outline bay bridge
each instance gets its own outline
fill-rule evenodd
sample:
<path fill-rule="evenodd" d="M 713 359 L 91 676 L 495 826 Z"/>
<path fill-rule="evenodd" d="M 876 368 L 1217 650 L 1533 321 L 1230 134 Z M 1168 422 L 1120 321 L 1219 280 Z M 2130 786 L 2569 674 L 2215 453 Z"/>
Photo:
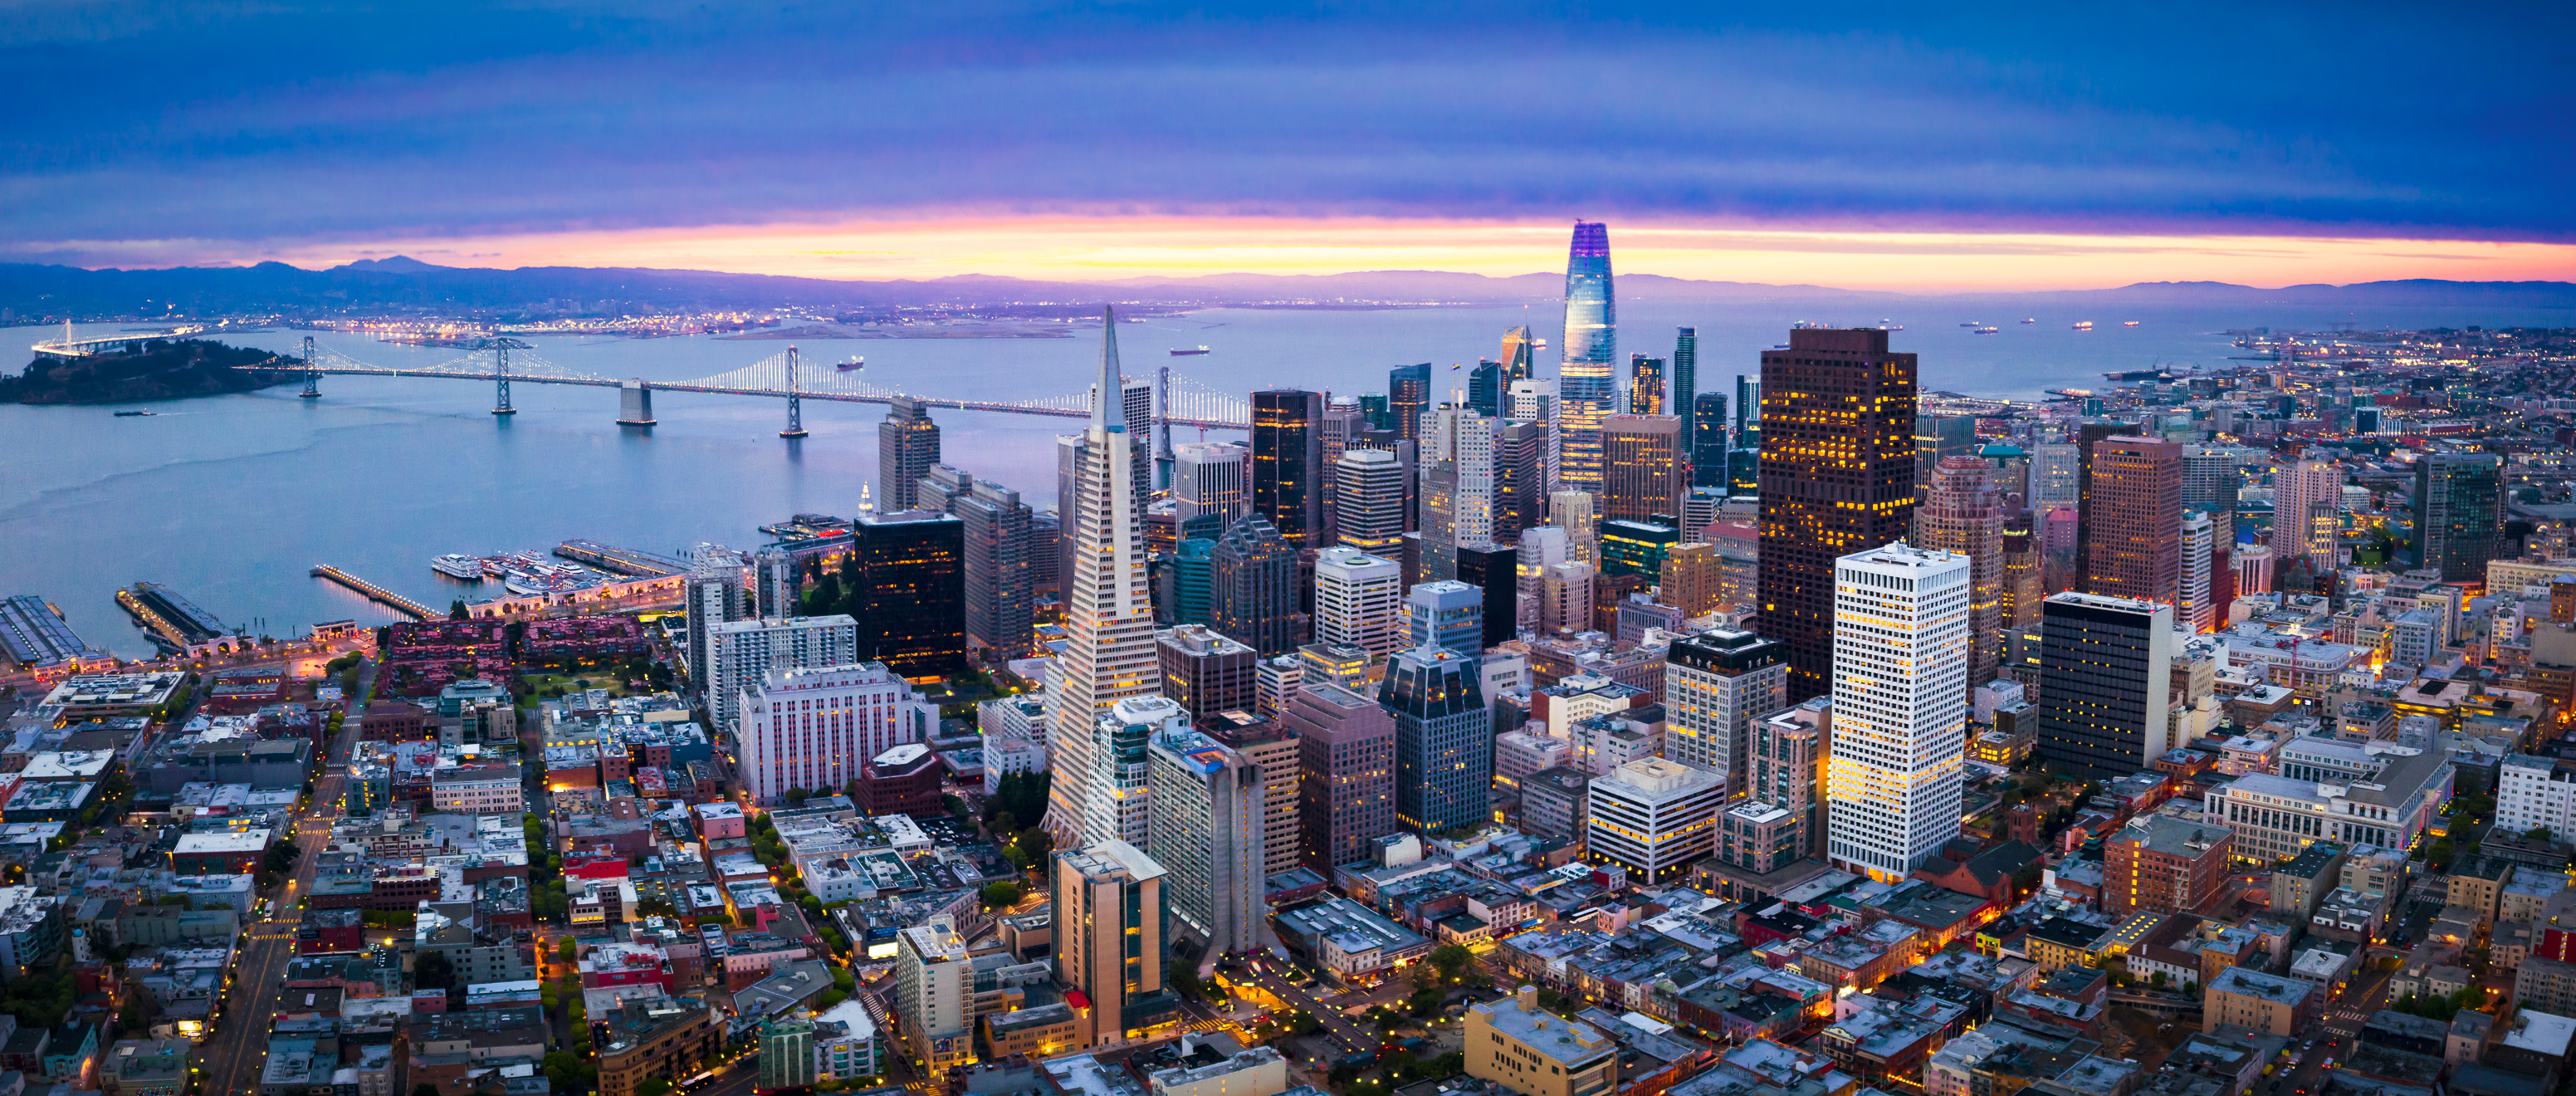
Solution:
<path fill-rule="evenodd" d="M 514 415 L 510 392 L 513 383 L 610 387 L 620 391 L 618 425 L 645 428 L 654 424 L 652 400 L 656 391 L 785 399 L 785 438 L 802 438 L 801 403 L 806 400 L 889 405 L 900 396 L 924 407 L 1081 419 L 1090 418 L 1091 389 L 1046 398 L 1017 400 L 973 399 L 904 393 L 867 382 L 858 372 L 802 364 L 795 345 L 759 361 L 713 376 L 677 381 L 605 377 L 560 366 L 503 339 L 495 339 L 446 362 L 419 368 L 394 368 L 361 361 L 306 337 L 303 341 L 304 398 L 321 398 L 320 378 L 326 375 L 443 379 L 487 382 L 495 385 L 494 415 Z M 1166 365 L 1151 378 L 1153 412 L 1167 451 L 1170 426 L 1249 432 L 1252 418 L 1247 397 L 1217 391 L 1173 373 Z M 36 343 L 37 353 L 65 357 L 112 351 L 139 339 L 133 335 L 75 341 Z M 275 363 L 238 368 L 276 371 Z M 1146 378 L 1129 376 L 1130 389 Z M 174 333 L 139 338 L 170 338 Z"/>

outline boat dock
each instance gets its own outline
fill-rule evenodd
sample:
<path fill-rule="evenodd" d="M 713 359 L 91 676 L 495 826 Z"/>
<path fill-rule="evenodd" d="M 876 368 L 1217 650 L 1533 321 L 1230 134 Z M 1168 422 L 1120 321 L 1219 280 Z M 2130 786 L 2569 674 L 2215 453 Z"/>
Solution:
<path fill-rule="evenodd" d="M 337 568 L 327 565 L 316 565 L 309 573 L 314 576 L 329 579 L 416 620 L 429 620 L 441 616 L 417 602 L 365 581 Z"/>
<path fill-rule="evenodd" d="M 150 582 L 138 582 L 116 593 L 114 600 L 148 630 L 173 647 L 183 649 L 218 640 L 234 634 L 234 629 L 169 588 Z"/>
<path fill-rule="evenodd" d="M 688 565 L 674 558 L 636 550 L 619 548 L 584 539 L 562 541 L 554 550 L 555 555 L 622 574 L 638 577 L 661 577 L 686 573 L 689 569 Z"/>

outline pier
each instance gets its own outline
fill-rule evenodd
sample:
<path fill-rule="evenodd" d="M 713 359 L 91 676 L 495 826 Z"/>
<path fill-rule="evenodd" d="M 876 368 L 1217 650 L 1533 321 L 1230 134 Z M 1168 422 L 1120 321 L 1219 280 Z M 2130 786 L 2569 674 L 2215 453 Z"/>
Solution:
<path fill-rule="evenodd" d="M 309 573 L 314 576 L 329 579 L 416 620 L 428 620 L 441 616 L 422 604 L 365 581 L 337 568 L 327 565 L 316 565 Z"/>
<path fill-rule="evenodd" d="M 560 543 L 554 550 L 555 555 L 634 577 L 658 577 L 686 573 L 688 565 L 677 559 L 653 553 L 615 547 L 584 539 L 572 539 Z"/>

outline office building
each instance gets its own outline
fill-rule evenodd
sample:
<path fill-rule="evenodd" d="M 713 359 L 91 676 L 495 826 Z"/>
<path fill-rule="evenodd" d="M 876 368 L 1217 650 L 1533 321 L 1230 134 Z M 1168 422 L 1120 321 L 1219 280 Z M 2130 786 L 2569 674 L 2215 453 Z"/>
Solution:
<path fill-rule="evenodd" d="M 1829 863 L 1886 882 L 1900 881 L 1959 833 L 1966 716 L 1966 659 L 1971 562 L 1964 556 L 1898 544 L 1839 557 L 1835 573 L 1836 605 L 1828 791 Z M 1783 385 L 1765 382 L 1772 394 L 1783 395 Z"/>
<path fill-rule="evenodd" d="M 1526 326 L 1515 326 L 1506 330 L 1500 345 L 1500 363 L 1507 384 L 1532 378 L 1535 373 L 1535 346 L 1537 341 Z"/>
<path fill-rule="evenodd" d="M 1696 436 L 1697 395 L 1696 380 L 1696 333 L 1694 327 L 1679 327 L 1670 368 L 1671 392 L 1670 412 L 1683 420 L 1679 437 L 1683 440 L 1685 460 L 1687 464 L 1691 442 Z"/>
<path fill-rule="evenodd" d="M 1605 420 L 1602 435 L 1606 455 L 1603 473 L 1602 516 L 1607 519 L 1650 520 L 1657 516 L 1678 517 L 1690 483 L 1680 417 L 1633 414 L 1611 416 Z"/>
<path fill-rule="evenodd" d="M 1541 526 L 1523 530 L 1516 552 L 1515 565 L 1517 592 L 1515 613 L 1517 630 L 1540 630 L 1540 609 L 1548 567 L 1572 561 L 1571 545 L 1565 530 L 1552 526 Z"/>
<path fill-rule="evenodd" d="M 1229 443 L 1188 443 L 1176 446 L 1173 482 L 1176 521 L 1186 526 L 1190 519 L 1204 515 L 1216 515 L 1220 529 L 1247 511 L 1251 498 L 1250 453 L 1244 445 Z"/>
<path fill-rule="evenodd" d="M 858 625 L 849 615 L 835 614 L 818 617 L 767 618 L 726 622 L 709 628 L 708 709 L 718 729 L 732 727 L 740 709 L 740 695 L 772 670 L 844 665 L 862 661 L 858 647 Z"/>
<path fill-rule="evenodd" d="M 2181 445 L 2167 440 L 2114 435 L 2094 445 L 2086 549 L 2086 591 L 2107 596 L 2174 604 L 2179 596 L 2181 565 Z"/>
<path fill-rule="evenodd" d="M 1553 425 L 1558 435 L 1559 466 L 1556 479 L 1567 489 L 1596 492 L 1602 489 L 1603 455 L 1601 432 L 1603 421 L 1614 411 L 1617 394 L 1615 300 L 1606 225 L 1578 221 L 1574 227 L 1566 276 L 1564 334 Z"/>
<path fill-rule="evenodd" d="M 1146 854 L 1166 870 L 1162 892 L 1175 922 L 1204 944 L 1202 966 L 1211 969 L 1221 955 L 1257 949 L 1265 904 L 1265 789 L 1261 768 L 1235 750 L 1191 729 L 1158 732 L 1150 738 L 1147 763 L 1151 805 Z"/>
<path fill-rule="evenodd" d="M 1628 414 L 1643 416 L 1661 416 L 1666 413 L 1665 360 L 1633 353 L 1630 365 Z"/>
<path fill-rule="evenodd" d="M 1214 568 L 1215 539 L 1192 538 L 1180 541 L 1165 566 L 1169 578 L 1167 619 L 1172 624 L 1209 624 L 1213 622 Z"/>
<path fill-rule="evenodd" d="M 2234 574 L 2235 594 L 2240 597 L 2274 592 L 2272 576 L 2275 557 L 2271 546 L 2255 544 L 2242 544 L 2237 546 L 2231 557 Z"/>
<path fill-rule="evenodd" d="M 1301 668 L 1295 684 L 1334 683 L 1356 690 L 1363 689 L 1368 681 L 1368 670 L 1375 661 L 1364 648 L 1346 644 L 1318 642 L 1301 646 L 1294 660 Z"/>
<path fill-rule="evenodd" d="M 1541 575 L 1536 630 L 1541 637 L 1568 636 L 1593 630 L 1597 576 L 1592 565 L 1578 561 L 1568 561 L 1548 566 Z"/>
<path fill-rule="evenodd" d="M 897 395 L 890 400 L 887 415 L 878 425 L 879 481 L 876 503 L 881 511 L 913 510 L 918 504 L 918 481 L 942 461 L 940 428 L 930 419 L 928 406 L 915 397 Z"/>
<path fill-rule="evenodd" d="M 1674 640 L 1666 655 L 1664 705 L 1667 719 L 1664 755 L 1672 760 L 1722 777 L 1730 795 L 1748 795 L 1747 738 L 1754 719 L 1778 711 L 1787 703 L 1788 674 L 1785 645 L 1739 629 L 1720 629 Z"/>
<path fill-rule="evenodd" d="M 882 662 L 911 681 L 932 684 L 967 668 L 964 522 L 951 515 L 926 509 L 861 514 L 853 524 L 852 566 L 844 570 L 856 576 L 850 591 L 857 607 L 859 658 Z"/>
<path fill-rule="evenodd" d="M 2103 897 L 2105 908 L 2118 917 L 2144 912 L 2194 913 L 2213 906 L 2229 873 L 2233 834 L 2222 825 L 2155 814 L 2139 816 L 2103 840 Z"/>
<path fill-rule="evenodd" d="M 1548 476 L 1549 425 L 1543 421 L 1513 420 L 1502 422 L 1495 435 L 1495 495 L 1492 539 L 1498 543 L 1513 543 L 1524 530 L 1544 524 Z"/>
<path fill-rule="evenodd" d="M 1723 569 L 1716 546 L 1701 540 L 1672 544 L 1665 552 L 1657 583 L 1657 600 L 1678 609 L 1685 619 L 1706 615 L 1726 603 L 1723 594 Z"/>
<path fill-rule="evenodd" d="M 1731 435 L 1727 418 L 1728 396 L 1721 392 L 1708 392 L 1697 395 L 1684 435 L 1689 445 L 1690 482 L 1692 486 L 1717 488 L 1722 496 L 1727 485 L 1727 454 L 1731 446 Z"/>
<path fill-rule="evenodd" d="M 1153 736 L 1163 731 L 1188 728 L 1191 715 L 1170 697 L 1138 696 L 1119 701 L 1093 723 L 1089 754 L 1091 771 L 1084 783 L 1088 797 L 1085 814 L 1099 832 L 1098 838 L 1140 843 L 1147 840 L 1151 807 L 1148 777 L 1148 747 Z M 1052 766 L 1060 773 L 1062 764 Z"/>
<path fill-rule="evenodd" d="M 1915 545 L 1966 556 L 1971 564 L 1969 616 L 1970 638 L 1967 682 L 1981 683 L 1993 680 L 2002 654 L 2003 637 L 2001 604 L 2003 581 L 2002 536 L 2003 520 L 2000 493 L 1990 484 L 1990 467 L 1981 457 L 1955 456 L 1939 458 L 1915 515 Z"/>
<path fill-rule="evenodd" d="M 778 668 L 764 672 L 739 699 L 741 715 L 734 729 L 738 773 L 757 805 L 784 803 L 790 789 L 833 794 L 861 777 L 866 761 L 900 745 L 922 742 L 938 733 L 938 708 L 880 662 Z"/>
<path fill-rule="evenodd" d="M 1092 800 L 1093 734 L 1096 722 L 1121 700 L 1154 694 L 1158 682 L 1153 609 L 1147 588 L 1142 506 L 1133 490 L 1131 454 L 1142 439 L 1130 433 L 1125 406 L 1108 396 L 1120 390 L 1114 310 L 1104 309 L 1103 343 L 1092 420 L 1078 448 L 1072 491 L 1063 499 L 1064 535 L 1070 544 L 1064 629 L 1067 644 L 1049 668 L 1047 688 L 1051 776 L 1046 828 L 1061 848 L 1081 847 L 1108 829 L 1085 814 Z"/>
<path fill-rule="evenodd" d="M 1391 553 L 1401 546 L 1410 487 L 1395 452 L 1379 449 L 1351 449 L 1337 459 L 1334 470 L 1337 479 L 1335 521 L 1339 544 L 1370 553 Z"/>
<path fill-rule="evenodd" d="M 1315 564 L 1315 590 L 1314 639 L 1316 643 L 1349 645 L 1368 651 L 1373 659 L 1389 658 L 1401 645 L 1404 634 L 1404 590 L 1399 562 L 1342 546 L 1325 550 Z"/>
<path fill-rule="evenodd" d="M 1598 496 L 1588 490 L 1560 490 L 1549 495 L 1549 523 L 1565 530 L 1573 558 L 1599 566 L 1598 529 L 1600 518 L 1597 508 Z"/>
<path fill-rule="evenodd" d="M 1465 397 L 1465 406 L 1476 414 L 1490 418 L 1503 418 L 1506 408 L 1505 391 L 1508 381 L 1505 377 L 1502 363 L 1483 358 L 1468 373 L 1468 384 Z"/>
<path fill-rule="evenodd" d="M 897 930 L 896 989 L 891 1000 L 900 1031 L 912 1055 L 928 1070 L 939 1072 L 974 1060 L 972 1021 L 968 1008 L 973 989 L 973 968 L 964 942 L 949 919 L 942 917 L 923 925 Z"/>
<path fill-rule="evenodd" d="M 2236 508 L 2240 483 L 2233 449 L 2187 447 L 2183 458 L 2184 472 L 2183 506 L 2188 510 L 2233 512 Z"/>
<path fill-rule="evenodd" d="M 1507 390 L 1508 417 L 1515 420 L 1546 422 L 1553 421 L 1556 403 L 1557 382 L 1553 379 L 1531 378 L 1513 381 Z M 1555 466 L 1555 450 L 1551 445 L 1549 460 L 1551 471 Z"/>
<path fill-rule="evenodd" d="M 1250 711 L 1256 707 L 1254 688 L 1259 655 L 1252 647 L 1203 626 L 1192 623 L 1156 632 L 1162 696 L 1174 701 L 1196 721 L 1204 722 L 1226 711 Z"/>
<path fill-rule="evenodd" d="M 1758 436 L 1764 411 L 1760 405 L 1761 379 L 1759 375 L 1737 374 L 1735 378 L 1734 392 L 1735 400 L 1733 425 L 1738 448 L 1752 447 L 1745 437 L 1749 432 Z"/>
<path fill-rule="evenodd" d="M 1297 869 L 1302 861 L 1302 832 L 1299 794 L 1302 770 L 1302 737 L 1283 720 L 1276 717 L 1245 717 L 1248 710 L 1223 715 L 1201 728 L 1208 736 L 1234 750 L 1258 770 L 1262 789 L 1260 818 L 1255 824 L 1261 846 L 1260 860 L 1249 869 L 1264 879 Z"/>
<path fill-rule="evenodd" d="M 1356 448 L 1366 427 L 1362 414 L 1354 400 L 1345 399 L 1328 399 L 1318 433 L 1321 442 L 1318 457 L 1323 492 L 1321 509 L 1324 522 L 1322 545 L 1334 544 L 1338 536 L 1337 516 L 1339 503 L 1338 462 L 1342 455 Z"/>
<path fill-rule="evenodd" d="M 1620 1046 L 1610 1035 L 1588 1024 L 1564 1019 L 1539 1008 L 1536 986 L 1523 985 L 1514 997 L 1471 1004 L 1466 1012 L 1466 1074 L 1522 1096 L 1592 1096 L 1619 1090 Z M 1783 1092 L 1803 1092 L 1790 1084 L 1776 1086 Z"/>
<path fill-rule="evenodd" d="M 745 615 L 795 615 L 801 608 L 800 595 L 803 577 L 802 563 L 781 547 L 773 545 L 754 551 L 750 571 L 750 583 L 746 590 L 749 607 Z M 0 639 L 6 639 L 8 622 L 4 614 L 0 614 Z"/>
<path fill-rule="evenodd" d="M 1420 442 L 1422 435 L 1422 415 L 1432 407 L 1435 401 L 1431 390 L 1430 363 L 1419 363 L 1390 369 L 1387 397 L 1389 421 L 1386 428 L 1392 430 L 1398 440 Z"/>
<path fill-rule="evenodd" d="M 1418 496 L 1424 558 L 1418 564 L 1424 582 L 1454 578 L 1457 545 L 1492 542 L 1497 498 L 1496 430 L 1500 420 L 1482 417 L 1463 409 L 1445 406 L 1425 414 L 1426 427 L 1418 457 L 1423 480 Z"/>
<path fill-rule="evenodd" d="M 2079 498 L 2079 469 L 2081 464 L 2078 447 L 2070 443 L 2044 443 L 2033 447 L 2030 506 L 2035 509 L 2053 505 L 2075 505 Z"/>
<path fill-rule="evenodd" d="M 1763 352 L 1761 387 L 1759 631 L 1789 644 L 1792 695 L 1813 696 L 1829 692 L 1834 646 L 1834 569 L 1837 558 L 1901 540 L 1908 533 L 1915 501 L 1913 428 L 1918 406 L 1915 354 L 1889 352 L 1887 331 L 1800 329 L 1790 332 L 1790 349 Z"/>
<path fill-rule="evenodd" d="M 923 510 L 943 510 L 962 523 L 964 628 L 968 642 L 1012 655 L 1029 649 L 1033 637 L 1031 557 L 1040 551 L 1053 551 L 1053 545 L 1037 546 L 1032 539 L 1030 510 L 1011 488 L 942 464 L 932 469 L 917 486 Z"/>
<path fill-rule="evenodd" d="M 1479 590 L 1481 627 L 1479 650 L 1487 649 L 1508 641 L 1517 633 L 1518 595 L 1517 546 L 1509 544 L 1471 544 L 1459 546 L 1457 581 Z"/>
<path fill-rule="evenodd" d="M 2144 770 L 2149 762 L 2180 744 L 2169 740 L 2168 706 L 2174 639 L 2173 608 L 2166 604 L 2070 592 L 2052 596 L 2043 603 L 2035 752 L 2052 767 L 2086 779 L 2112 779 Z"/>
<path fill-rule="evenodd" d="M 1915 475 L 1918 502 L 1924 501 L 1936 480 L 1940 462 L 1951 457 L 1967 457 L 1976 453 L 1975 417 L 1966 415 L 1917 415 L 1914 421 Z"/>
<path fill-rule="evenodd" d="M 2040 601 L 2045 597 L 2045 561 L 2035 529 L 2034 513 L 2026 510 L 2005 522 L 1999 539 L 2003 574 L 1998 615 L 2006 633 L 2037 625 Z"/>
<path fill-rule="evenodd" d="M 1437 647 L 1468 657 L 1480 657 L 1484 650 L 1483 589 L 1451 580 L 1417 584 L 1410 589 L 1406 605 L 1406 647 Z"/>
<path fill-rule="evenodd" d="M 731 550 L 715 544 L 698 544 L 691 554 L 691 568 L 686 582 L 687 672 L 712 708 L 714 700 L 709 634 L 713 625 L 744 619 L 748 611 L 741 557 Z"/>
<path fill-rule="evenodd" d="M 1786 709 L 1755 718 L 1748 727 L 1745 793 L 1739 801 L 1772 806 L 1789 813 L 1786 824 L 1796 835 L 1788 844 L 1799 851 L 1792 857 L 1821 854 L 1828 813 L 1823 779 L 1832 718 L 1831 699 L 1818 697 Z M 1767 828 L 1776 832 L 1782 824 L 1766 823 Z"/>
<path fill-rule="evenodd" d="M 1286 653 L 1302 641 L 1298 609 L 1296 552 L 1260 513 L 1249 513 L 1237 519 L 1219 539 L 1212 554 L 1211 616 L 1215 629 L 1253 648 L 1266 657 Z"/>
<path fill-rule="evenodd" d="M 1322 463 L 1321 427 L 1324 405 L 1321 393 L 1290 389 L 1271 389 L 1252 393 L 1253 427 L 1251 438 L 1251 509 L 1266 519 L 1293 551 L 1321 545 Z"/>
<path fill-rule="evenodd" d="M 2336 570 L 2339 541 L 2342 476 L 2340 467 L 2331 460 L 2303 458 L 2274 473 L 2274 503 L 2271 540 L 2276 572 L 2285 572 L 2294 560 L 2303 556 L 2309 561 L 2311 575 Z"/>
<path fill-rule="evenodd" d="M 1631 881 L 1650 885 L 1672 881 L 1684 872 L 1690 862 L 1711 854 L 1718 812 L 1727 800 L 1727 783 L 1722 775 L 1659 757 L 1627 761 L 1590 781 L 1587 793 L 1588 817 L 1584 841 L 1589 858 L 1596 862 L 1616 864 L 1629 870 Z"/>
<path fill-rule="evenodd" d="M 2193 634 L 2205 634 L 2213 631 L 2222 610 L 2214 601 L 2213 574 L 2215 529 L 2208 512 L 2193 511 L 2184 513 L 2180 526 L 2179 564 L 2180 572 L 2175 610 L 2176 625 Z"/>
<path fill-rule="evenodd" d="M 1166 870 L 1128 841 L 1108 840 L 1052 854 L 1050 895 L 1057 979 L 1064 987 L 1088 1000 L 1088 1010 L 1078 1009 L 1081 1045 L 1098 1046 L 1167 1026 L 1178 1018 L 1179 1000 L 1169 989 L 1164 957 L 1168 951 L 1164 928 Z"/>
<path fill-rule="evenodd" d="M 1493 749 L 1492 710 L 1487 706 L 1481 683 L 1481 659 L 1434 647 L 1419 647 L 1397 653 L 1388 665 L 1378 699 L 1393 719 L 1396 732 L 1396 822 L 1421 834 L 1436 834 L 1464 824 L 1480 824 L 1489 818 Z"/>
<path fill-rule="evenodd" d="M 2418 457 L 2415 463 L 2414 513 L 2417 567 L 2437 571 L 2444 582 L 2484 583 L 2486 563 L 2502 553 L 2503 515 L 2502 458 L 2488 453 L 2435 453 Z"/>
<path fill-rule="evenodd" d="M 1303 866 L 1329 879 L 1334 867 L 1369 859 L 1377 838 L 1396 830 L 1395 801 L 1397 733 L 1393 717 L 1375 701 L 1339 684 L 1311 684 L 1292 691 L 1281 720 L 1300 740 L 1299 813 Z"/>
<path fill-rule="evenodd" d="M 1599 561 L 1602 574 L 1610 576 L 1637 576 L 1649 582 L 1660 576 L 1667 552 L 1681 540 L 1679 530 L 1659 520 L 1613 518 L 1602 522 L 1598 531 Z"/>

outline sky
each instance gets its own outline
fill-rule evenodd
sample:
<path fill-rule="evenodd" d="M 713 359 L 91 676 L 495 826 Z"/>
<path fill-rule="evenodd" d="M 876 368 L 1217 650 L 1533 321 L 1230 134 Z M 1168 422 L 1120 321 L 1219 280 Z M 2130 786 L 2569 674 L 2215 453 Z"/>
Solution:
<path fill-rule="evenodd" d="M 1066 280 L 1157 274 L 1437 269 L 1506 274 L 1561 268 L 1567 224 L 1609 220 L 1621 272 L 1864 288 L 2071 288 L 2200 278 L 2267 285 L 2412 277 L 2506 280 L 2576 278 L 2576 5 L 2089 5 L 1321 3 L 1273 8 L 1145 3 L 777 4 L 251 3 L 0 0 L 14 91 L 0 121 L 0 260 L 133 267 L 286 261 L 310 267 L 399 253 L 449 265 L 640 265 L 856 278 L 999 274 Z"/>

